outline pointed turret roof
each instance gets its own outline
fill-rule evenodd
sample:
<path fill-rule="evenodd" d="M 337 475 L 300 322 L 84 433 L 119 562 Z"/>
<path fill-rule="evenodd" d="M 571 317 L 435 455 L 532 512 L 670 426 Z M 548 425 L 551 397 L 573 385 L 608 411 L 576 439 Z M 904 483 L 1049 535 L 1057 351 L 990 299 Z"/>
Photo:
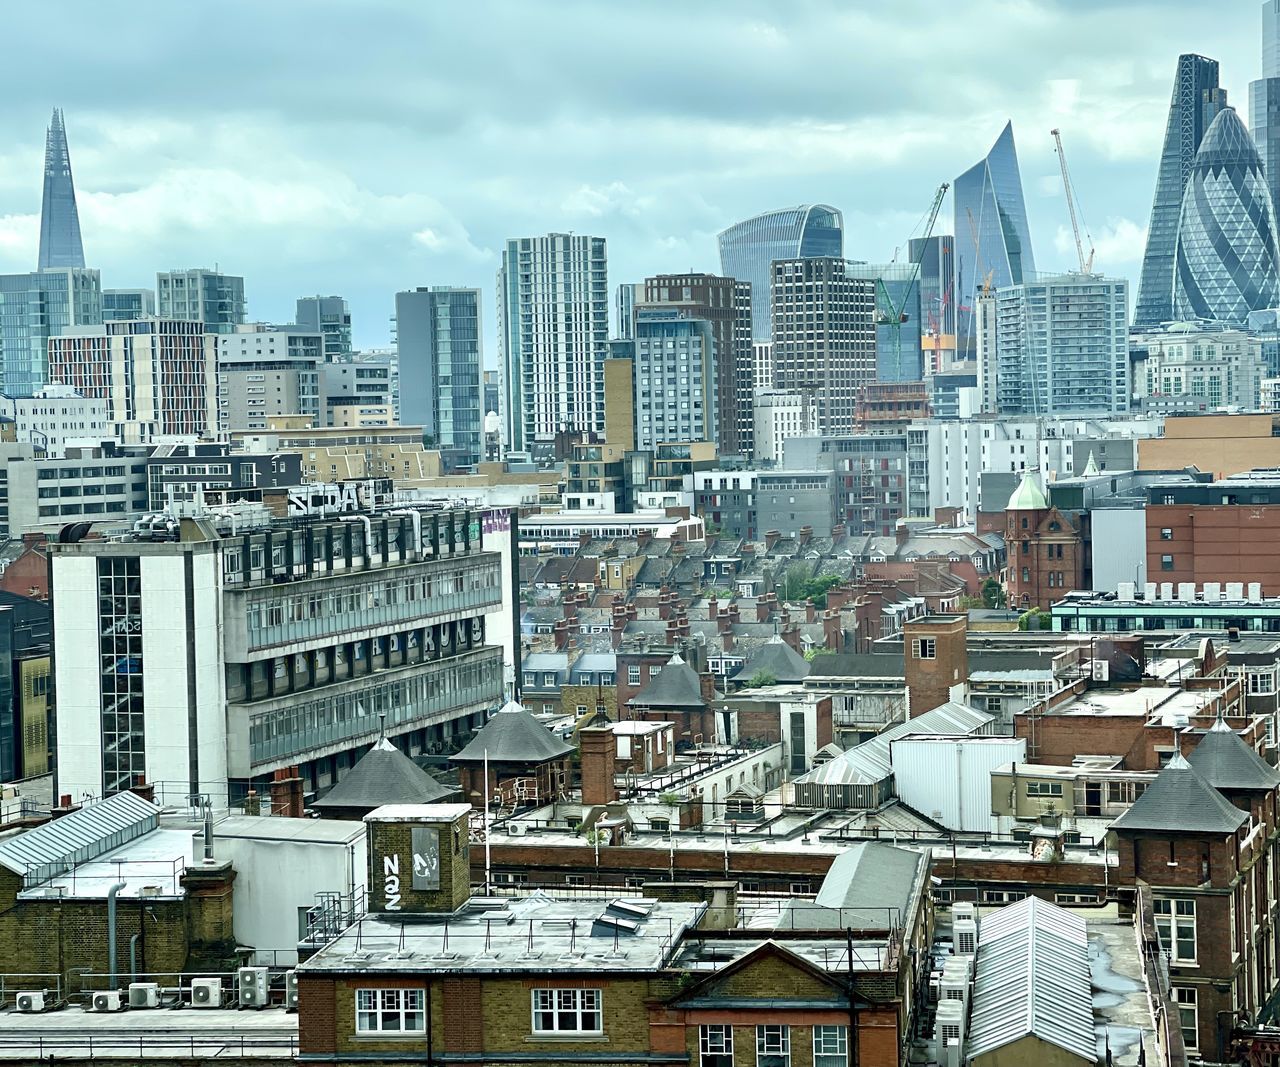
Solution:
<path fill-rule="evenodd" d="M 676 653 L 666 666 L 662 668 L 657 678 L 651 680 L 645 688 L 628 702 L 631 706 L 659 707 L 705 707 L 698 674 Z"/>
<path fill-rule="evenodd" d="M 435 803 L 451 795 L 453 791 L 443 786 L 384 737 L 376 743 L 335 786 L 311 807 L 322 809 L 373 809 L 388 804 L 422 804 Z"/>
<path fill-rule="evenodd" d="M 511 700 L 498 711 L 478 732 L 471 742 L 451 758 L 451 762 L 479 764 L 487 757 L 490 762 L 511 764 L 542 763 L 566 757 L 574 748 L 557 737 L 516 701 Z"/>
<path fill-rule="evenodd" d="M 800 682 L 809 675 L 810 664 L 776 634 L 757 649 L 733 676 L 735 680 L 747 681 L 761 670 L 771 675 L 780 683 Z"/>
<path fill-rule="evenodd" d="M 1206 781 L 1217 789 L 1228 791 L 1234 790 L 1268 792 L 1280 785 L 1280 773 L 1268 764 L 1220 718 L 1204 736 L 1188 758 L 1188 762 Z"/>
<path fill-rule="evenodd" d="M 1082 473 L 1082 477 L 1092 477 L 1100 474 L 1100 470 L 1096 462 L 1094 452 L 1090 450 L 1087 463 Z"/>
<path fill-rule="evenodd" d="M 1031 470 L 1027 470 L 1023 475 L 1021 482 L 1010 498 L 1006 506 L 1006 510 L 1042 510 L 1048 508 L 1049 504 L 1044 492 Z"/>
<path fill-rule="evenodd" d="M 1246 813 L 1230 804 L 1180 753 L 1176 753 L 1129 809 L 1111 824 L 1111 830 L 1228 834 L 1234 832 L 1247 818 Z"/>

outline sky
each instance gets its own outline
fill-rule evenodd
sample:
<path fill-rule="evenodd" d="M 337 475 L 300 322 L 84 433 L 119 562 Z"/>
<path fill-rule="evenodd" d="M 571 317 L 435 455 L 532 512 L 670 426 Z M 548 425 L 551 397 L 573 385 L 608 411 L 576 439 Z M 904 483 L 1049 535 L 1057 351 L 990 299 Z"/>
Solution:
<path fill-rule="evenodd" d="M 985 154 L 1006 120 L 1013 120 L 1037 265 L 1042 271 L 1076 264 L 1050 128 L 1059 126 L 1100 271 L 1137 281 L 1177 56 L 1190 50 L 1218 59 L 1229 100 L 1248 121 L 1247 83 L 1260 75 L 1260 0 L 1000 0 L 954 3 L 943 0 L 720 0 L 627 4 L 598 0 L 343 0 L 222 0 L 215 4 L 59 0 L 53 5 L 19 4 L 5 10 L 5 106 L 0 112 L 0 272 L 27 271 L 36 264 L 44 134 L 52 107 L 64 108 L 88 265 L 101 268 L 103 287 L 154 287 L 155 271 L 210 265 L 245 277 L 250 320 L 290 322 L 298 295 L 338 293 L 350 301 L 357 347 L 387 346 L 395 291 L 429 284 L 481 287 L 487 367 L 497 366 L 494 282 L 504 240 L 555 231 L 607 237 L 610 287 L 661 272 L 719 269 L 716 233 L 761 211 L 803 203 L 830 203 L 844 212 L 848 258 L 886 262 L 918 232 L 936 189 Z M 936 232 L 953 229 L 949 199 Z"/>

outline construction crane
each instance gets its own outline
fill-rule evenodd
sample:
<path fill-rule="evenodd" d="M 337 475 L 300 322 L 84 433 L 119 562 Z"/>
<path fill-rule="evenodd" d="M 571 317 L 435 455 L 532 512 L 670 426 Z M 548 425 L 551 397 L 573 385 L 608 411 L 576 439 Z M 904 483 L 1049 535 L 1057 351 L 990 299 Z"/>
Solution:
<path fill-rule="evenodd" d="M 1077 200 L 1071 180 L 1059 128 L 1051 130 L 1060 164 L 1061 172 L 1081 274 L 1091 274 L 1095 252 L 1093 242 L 1086 223 L 1084 227 L 1084 238 L 1088 240 L 1089 250 L 1086 258 L 1081 232 L 1082 211 L 1078 213 Z"/>
<path fill-rule="evenodd" d="M 921 262 L 926 250 L 927 243 L 932 235 L 941 206 L 949 187 L 949 183 L 943 183 L 938 189 L 929 210 L 917 254 L 911 261 L 906 283 L 899 301 L 895 303 L 886 287 L 883 276 L 876 279 L 877 306 L 876 324 L 889 326 L 893 339 L 895 380 L 901 380 L 901 327 L 909 318 L 906 312 L 906 304 L 919 277 Z"/>

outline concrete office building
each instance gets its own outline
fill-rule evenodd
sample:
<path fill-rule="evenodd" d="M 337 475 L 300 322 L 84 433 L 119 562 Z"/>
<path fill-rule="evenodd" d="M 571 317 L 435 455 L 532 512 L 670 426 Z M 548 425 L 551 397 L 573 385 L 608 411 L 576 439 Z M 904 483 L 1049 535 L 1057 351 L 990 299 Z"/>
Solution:
<path fill-rule="evenodd" d="M 0 396 L 0 412 L 13 418 L 15 426 L 15 440 L 30 444 L 50 457 L 60 457 L 68 443 L 98 443 L 113 436 L 105 400 L 83 397 L 70 386 L 50 383 L 30 398 L 12 398 Z"/>
<path fill-rule="evenodd" d="M 205 268 L 157 273 L 157 313 L 160 318 L 201 323 L 208 333 L 229 333 L 247 320 L 243 278 Z"/>
<path fill-rule="evenodd" d="M 219 431 L 265 429 L 272 416 L 303 415 L 319 420 L 321 413 L 319 399 L 320 373 L 324 363 L 324 336 L 318 332 L 264 324 L 249 324 L 235 328 L 234 332 L 217 336 Z"/>
<path fill-rule="evenodd" d="M 473 464 L 480 460 L 483 422 L 481 375 L 482 368 L 480 290 L 439 286 L 400 292 L 395 296 L 396 344 L 400 374 L 400 412 L 404 422 L 422 426 L 429 444 L 452 456 L 454 463 Z"/>
<path fill-rule="evenodd" d="M 0 385 L 7 396 L 30 397 L 50 381 L 48 369 L 48 340 L 74 327 L 97 325 L 103 322 L 100 276 L 98 270 L 78 268 L 61 268 L 26 274 L 0 275 Z"/>
<path fill-rule="evenodd" d="M 775 388 L 812 397 L 817 428 L 824 434 L 851 433 L 855 427 L 855 406 L 863 387 L 876 378 L 875 292 L 873 282 L 848 276 L 844 260 L 824 257 L 774 261 L 772 293 L 773 321 L 772 356 Z"/>
<path fill-rule="evenodd" d="M 3 443 L 0 448 L 0 531 L 13 538 L 37 530 L 52 532 L 72 522 L 124 523 L 147 508 L 146 450 L 140 447 L 120 448 L 109 442 L 95 448 L 70 446 L 64 458 L 37 458 L 30 444 Z"/>
<path fill-rule="evenodd" d="M 815 436 L 792 438 L 783 444 L 783 462 L 787 468 L 831 470 L 835 475 L 834 485 L 836 518 L 852 534 L 894 535 L 898 520 L 908 515 L 907 437 L 901 433 L 878 433 L 847 436 Z"/>
<path fill-rule="evenodd" d="M 503 649 L 487 642 L 490 622 L 500 630 L 504 580 L 498 553 L 481 551 L 481 514 L 458 510 L 346 516 L 238 527 L 234 534 L 209 519 L 184 522 L 178 541 L 124 540 L 51 545 L 50 558 L 58 712 L 56 793 L 102 796 L 126 789 L 141 779 L 154 784 L 158 801 L 202 792 L 219 808 L 252 786 L 265 790 L 275 771 L 297 767 L 304 789 L 313 790 L 351 766 L 360 750 L 385 735 L 414 754 L 479 725 L 502 698 Z M 97 648 L 89 670 L 84 656 Z"/>
<path fill-rule="evenodd" d="M 1128 282 L 1121 280 L 1073 273 L 1030 280 L 997 291 L 995 352 L 997 365 L 996 398 L 1001 415 L 1116 415 L 1129 411 L 1130 371 L 1128 348 Z"/>
<path fill-rule="evenodd" d="M 102 289 L 102 321 L 124 321 L 141 319 L 156 315 L 155 290 L 136 287 L 135 289 Z"/>
<path fill-rule="evenodd" d="M 686 317 L 675 309 L 640 307 L 636 309 L 633 372 L 636 449 L 647 450 L 661 443 L 716 440 L 718 425 L 715 372 L 716 356 L 715 330 L 710 320 Z"/>
<path fill-rule="evenodd" d="M 692 472 L 695 509 L 703 521 L 726 537 L 760 540 L 766 532 L 777 530 L 793 534 L 807 525 L 815 537 L 829 537 L 836 522 L 835 494 L 836 481 L 834 472 L 829 470 L 734 470 L 713 469 Z"/>
<path fill-rule="evenodd" d="M 557 452 L 557 441 L 603 430 L 603 369 L 609 332 L 606 245 L 605 238 L 555 233 L 540 237 L 513 239 L 506 243 L 498 276 L 499 337 L 502 350 L 508 448 L 518 452 L 528 452 L 538 459 L 550 459 Z"/>
<path fill-rule="evenodd" d="M 74 388 L 83 396 L 106 400 L 114 437 L 125 443 L 146 443 L 158 436 L 213 437 L 217 430 L 217 350 L 215 337 L 204 331 L 200 323 L 152 318 L 128 322 L 113 322 L 94 327 L 77 327 L 49 341 L 50 376 Z"/>
<path fill-rule="evenodd" d="M 747 282 L 705 274 L 661 275 L 647 279 L 633 310 L 633 329 L 639 312 L 649 308 L 676 310 L 681 315 L 711 323 L 714 343 L 712 374 L 716 427 L 708 438 L 685 438 L 686 440 L 715 440 L 722 455 L 751 454 L 753 430 L 752 397 L 757 385 L 753 372 L 751 285 Z"/>
<path fill-rule="evenodd" d="M 352 356 L 352 334 L 350 309 L 347 301 L 339 296 L 314 296 L 301 298 L 296 301 L 295 323 L 305 330 L 322 334 L 324 342 L 323 353 L 326 362 L 349 362 Z"/>
<path fill-rule="evenodd" d="M 1226 408 L 1248 411 L 1258 410 L 1261 402 L 1261 382 L 1265 372 L 1261 338 L 1240 330 L 1209 330 L 1190 323 L 1175 323 L 1163 331 L 1130 334 L 1129 343 L 1134 375 L 1133 388 L 1134 397 L 1144 410 L 1153 412 L 1210 411 Z"/>
<path fill-rule="evenodd" d="M 788 439 L 809 435 L 815 432 L 811 399 L 802 393 L 767 389 L 760 389 L 755 393 L 753 410 L 755 423 L 753 457 L 758 464 L 776 465 L 782 462 L 783 444 Z"/>
<path fill-rule="evenodd" d="M 385 362 L 360 361 L 351 363 L 324 363 L 318 367 L 318 384 L 321 419 L 326 426 L 389 426 L 394 424 L 394 408 L 392 396 L 392 368 Z"/>
<path fill-rule="evenodd" d="M 220 442 L 202 442 L 191 444 L 168 444 L 154 447 L 146 461 L 147 505 L 150 512 L 165 512 L 174 517 L 199 513 L 214 503 L 231 503 L 239 500 L 262 501 L 262 490 L 295 488 L 303 484 L 301 454 L 293 452 L 267 454 L 231 453 L 228 445 Z"/>

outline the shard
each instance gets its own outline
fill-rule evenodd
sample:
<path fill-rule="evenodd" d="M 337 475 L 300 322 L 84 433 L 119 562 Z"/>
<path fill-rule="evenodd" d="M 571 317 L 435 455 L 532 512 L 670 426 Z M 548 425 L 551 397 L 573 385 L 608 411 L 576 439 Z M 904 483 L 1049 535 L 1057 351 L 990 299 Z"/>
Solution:
<path fill-rule="evenodd" d="M 54 109 L 50 125 L 47 131 L 38 269 L 42 271 L 53 268 L 85 268 L 85 262 L 68 147 L 61 109 Z"/>

